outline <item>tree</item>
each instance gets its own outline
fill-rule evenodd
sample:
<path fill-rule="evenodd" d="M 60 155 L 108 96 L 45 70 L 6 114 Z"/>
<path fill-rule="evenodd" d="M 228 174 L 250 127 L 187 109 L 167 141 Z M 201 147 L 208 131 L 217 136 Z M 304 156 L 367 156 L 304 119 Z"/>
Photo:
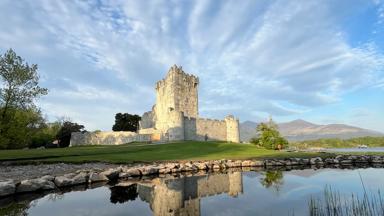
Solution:
<path fill-rule="evenodd" d="M 56 139 L 56 135 L 57 135 L 62 126 L 63 121 L 54 121 L 56 122 L 48 123 L 44 123 L 43 127 L 41 127 L 40 131 L 39 129 L 36 133 L 32 138 L 31 144 L 29 144 L 29 147 L 32 148 L 36 148 L 38 147 L 50 145 Z"/>
<path fill-rule="evenodd" d="M 32 141 L 32 137 L 36 136 L 36 135 L 45 125 L 45 120 L 42 116 L 40 111 L 34 108 L 26 109 L 28 110 L 10 108 L 8 112 L 13 114 L 12 118 L 12 122 L 6 125 L 6 132 L 0 138 L 0 148 L 7 149 L 14 149 L 27 147 L 31 145 Z"/>
<path fill-rule="evenodd" d="M 117 113 L 115 116 L 115 123 L 112 128 L 113 131 L 130 131 L 135 132 L 138 130 L 139 126 L 139 122 L 141 119 L 141 117 L 135 114 L 134 115 L 127 113 Z"/>
<path fill-rule="evenodd" d="M 85 132 L 84 127 L 83 125 L 80 125 L 76 123 L 73 123 L 69 121 L 65 121 L 60 129 L 57 134 L 56 137 L 59 141 L 59 146 L 62 147 L 68 147 L 70 143 L 71 133 L 76 132 Z"/>
<path fill-rule="evenodd" d="M 30 113 L 35 111 L 39 112 L 34 103 L 35 99 L 43 95 L 47 94 L 48 90 L 39 86 L 39 77 L 37 73 L 37 65 L 35 64 L 30 65 L 27 63 L 11 49 L 1 56 L 0 57 L 0 81 L 1 79 L 0 88 L 0 134 L 1 140 L 0 145 L 10 147 L 11 141 L 15 141 L 15 137 L 11 137 L 14 135 L 12 131 L 15 127 L 15 123 L 21 119 L 15 119 L 22 114 Z M 11 143 L 17 145 L 19 143 Z"/>
<path fill-rule="evenodd" d="M 268 149 L 280 149 L 284 148 L 288 146 L 288 142 L 285 138 L 281 136 L 278 130 L 278 127 L 273 121 L 271 117 L 268 123 L 261 123 L 256 127 L 257 133 L 257 137 L 251 139 L 251 143 L 262 146 Z"/>

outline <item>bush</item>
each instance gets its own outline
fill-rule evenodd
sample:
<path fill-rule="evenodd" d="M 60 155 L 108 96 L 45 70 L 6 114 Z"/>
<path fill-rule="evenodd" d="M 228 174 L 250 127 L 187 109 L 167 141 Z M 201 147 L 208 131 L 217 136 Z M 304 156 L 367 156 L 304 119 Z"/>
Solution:
<path fill-rule="evenodd" d="M 281 136 L 279 132 L 276 124 L 270 119 L 268 123 L 261 123 L 257 126 L 256 131 L 257 129 L 257 137 L 251 139 L 251 143 L 261 146 L 267 149 L 275 149 L 273 150 L 286 148 L 288 146 L 288 142 L 285 138 Z"/>

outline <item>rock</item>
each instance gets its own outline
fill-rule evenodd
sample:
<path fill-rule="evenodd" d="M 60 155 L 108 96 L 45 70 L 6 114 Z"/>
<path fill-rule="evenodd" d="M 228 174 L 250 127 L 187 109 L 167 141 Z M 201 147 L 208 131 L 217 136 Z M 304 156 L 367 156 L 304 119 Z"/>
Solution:
<path fill-rule="evenodd" d="M 159 169 L 159 174 L 168 174 L 172 172 L 172 169 L 167 167 Z"/>
<path fill-rule="evenodd" d="M 54 182 L 57 187 L 63 187 L 72 185 L 72 178 L 67 176 L 57 176 L 56 178 L 55 176 Z"/>
<path fill-rule="evenodd" d="M 110 181 L 114 181 L 118 179 L 119 177 L 119 175 L 122 170 L 121 168 L 112 168 L 110 169 L 109 169 L 105 171 L 101 172 L 101 174 L 107 177 Z"/>
<path fill-rule="evenodd" d="M 251 161 L 251 164 L 249 164 L 253 167 L 260 167 L 264 166 L 264 162 L 263 161 L 255 160 L 256 161 Z"/>
<path fill-rule="evenodd" d="M 87 182 L 88 180 L 88 173 L 84 172 L 82 172 L 73 177 L 72 181 L 73 183 L 73 185 L 83 184 Z"/>
<path fill-rule="evenodd" d="M 374 163 L 383 163 L 383 158 L 382 158 L 379 156 L 374 156 L 371 158 L 371 162 Z"/>
<path fill-rule="evenodd" d="M 141 176 L 141 173 L 139 169 L 135 168 L 126 168 L 124 169 L 123 170 L 123 171 L 119 173 L 119 178 L 123 178 L 134 177 Z"/>
<path fill-rule="evenodd" d="M 77 185 L 86 183 L 88 180 L 88 174 L 84 172 L 78 174 L 77 175 L 73 173 L 62 176 L 55 177 L 54 182 L 57 187 L 63 187 Z"/>
<path fill-rule="evenodd" d="M 40 178 L 48 181 L 52 181 L 53 182 L 55 177 L 50 175 L 46 175 Z"/>
<path fill-rule="evenodd" d="M 345 160 L 341 160 L 340 163 L 343 164 L 349 164 L 347 165 L 352 164 L 352 160 L 351 160 L 343 159 Z"/>
<path fill-rule="evenodd" d="M 310 160 L 310 164 L 314 165 L 315 164 L 319 164 L 323 163 L 322 158 L 318 157 L 314 157 L 316 158 L 311 158 Z"/>
<path fill-rule="evenodd" d="M 208 168 L 206 164 L 204 163 L 195 163 L 195 165 L 198 169 L 199 170 L 207 170 Z"/>
<path fill-rule="evenodd" d="M 242 162 L 241 165 L 243 167 L 250 167 L 251 166 L 251 162 L 253 161 L 247 160 L 246 160 Z"/>
<path fill-rule="evenodd" d="M 0 182 L 0 197 L 9 195 L 14 194 L 16 190 L 16 186 L 14 181 L 12 180 L 7 180 L 9 181 L 4 181 Z"/>
<path fill-rule="evenodd" d="M 52 181 L 45 179 L 47 178 L 41 177 L 43 178 L 36 179 L 24 180 L 20 182 L 21 183 L 17 185 L 16 192 L 17 193 L 31 192 L 45 190 L 52 190 L 56 188 L 54 183 Z"/>
<path fill-rule="evenodd" d="M 306 158 L 304 158 L 300 160 L 300 164 L 305 165 L 306 165 L 310 164 L 310 160 Z"/>
<path fill-rule="evenodd" d="M 104 175 L 100 173 L 92 172 L 89 176 L 88 182 L 91 183 L 106 181 L 110 180 Z"/>
<path fill-rule="evenodd" d="M 143 176 L 150 175 L 158 174 L 159 173 L 159 169 L 157 167 L 149 166 L 145 166 L 147 167 L 143 167 L 139 169 L 141 173 Z"/>
<path fill-rule="evenodd" d="M 215 170 L 220 170 L 221 168 L 220 164 L 214 164 L 212 168 Z"/>

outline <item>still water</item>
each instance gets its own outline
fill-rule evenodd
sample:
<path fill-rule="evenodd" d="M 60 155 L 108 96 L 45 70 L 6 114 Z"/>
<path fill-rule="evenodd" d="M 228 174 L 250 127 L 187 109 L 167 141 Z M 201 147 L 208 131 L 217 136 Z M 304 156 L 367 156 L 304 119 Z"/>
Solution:
<path fill-rule="evenodd" d="M 19 215 L 44 216 L 53 215 L 58 216 L 83 215 L 208 215 L 309 215 L 309 199 L 314 198 L 320 198 L 324 196 L 324 188 L 329 187 L 348 198 L 353 194 L 362 196 L 364 191 L 363 184 L 368 194 L 384 190 L 384 168 L 362 168 L 360 169 L 308 169 L 284 171 L 229 171 L 225 173 L 203 173 L 186 176 L 156 178 L 141 180 L 131 180 L 111 185 L 93 186 L 96 188 L 74 188 L 70 191 L 53 193 L 30 198 L 22 197 L 14 197 L 7 200 L 0 200 L 0 214 L 7 215 Z"/>

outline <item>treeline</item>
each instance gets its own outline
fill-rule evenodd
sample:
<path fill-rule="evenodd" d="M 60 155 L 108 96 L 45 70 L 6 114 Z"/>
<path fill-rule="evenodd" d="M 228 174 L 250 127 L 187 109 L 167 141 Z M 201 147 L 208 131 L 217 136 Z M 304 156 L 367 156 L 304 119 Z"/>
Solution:
<path fill-rule="evenodd" d="M 35 100 L 48 93 L 48 89 L 39 86 L 39 76 L 37 72 L 38 68 L 36 64 L 29 65 L 11 49 L 0 56 L 0 149 L 12 149 L 45 147 L 49 145 L 60 147 L 65 147 L 69 145 L 71 132 L 84 131 L 84 126 L 73 123 L 68 120 L 61 120 L 51 123 L 47 122 L 39 108 L 35 104 Z"/>
<path fill-rule="evenodd" d="M 294 142 L 290 142 L 290 147 L 292 147 L 302 149 L 317 147 L 326 148 L 354 148 L 359 146 L 360 145 L 366 145 L 369 147 L 384 147 L 384 137 L 359 137 L 357 138 L 343 139 L 335 138 L 331 138 L 312 140 Z"/>

